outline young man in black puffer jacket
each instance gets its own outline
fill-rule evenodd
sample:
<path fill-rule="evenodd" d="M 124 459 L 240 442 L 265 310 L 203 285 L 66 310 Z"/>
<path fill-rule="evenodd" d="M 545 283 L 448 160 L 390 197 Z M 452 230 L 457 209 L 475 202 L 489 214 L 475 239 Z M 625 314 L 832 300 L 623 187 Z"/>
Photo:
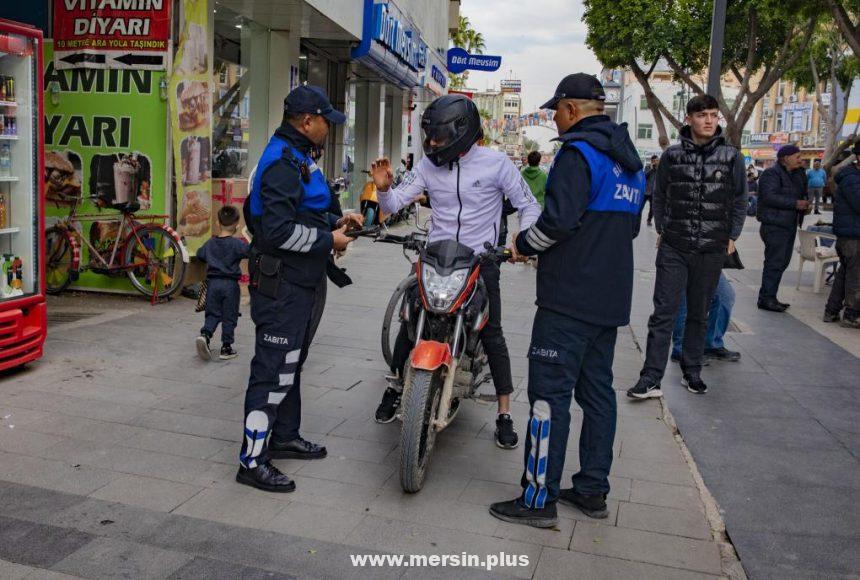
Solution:
<path fill-rule="evenodd" d="M 662 396 L 660 385 L 669 357 L 671 335 L 683 292 L 688 304 L 681 363 L 684 385 L 693 394 L 704 394 L 708 389 L 700 377 L 709 307 L 721 273 L 726 253 L 734 253 L 734 242 L 741 234 L 746 215 L 747 195 L 744 161 L 738 149 L 727 143 L 718 124 L 719 113 L 717 100 L 708 95 L 698 95 L 687 103 L 687 125 L 681 129 L 681 141 L 664 152 L 658 166 L 653 201 L 655 226 L 659 235 L 653 313 L 650 318 L 645 362 L 638 383 L 626 392 L 631 398 L 642 399 Z"/>
<path fill-rule="evenodd" d="M 839 312 L 844 304 L 842 326 L 855 329 L 860 328 L 860 143 L 856 143 L 852 152 L 855 156 L 855 162 L 841 170 L 836 177 L 837 188 L 834 198 L 834 232 L 837 237 L 836 247 L 840 260 L 840 266 L 828 301 L 824 318 L 826 322 L 834 322 L 839 319 Z"/>

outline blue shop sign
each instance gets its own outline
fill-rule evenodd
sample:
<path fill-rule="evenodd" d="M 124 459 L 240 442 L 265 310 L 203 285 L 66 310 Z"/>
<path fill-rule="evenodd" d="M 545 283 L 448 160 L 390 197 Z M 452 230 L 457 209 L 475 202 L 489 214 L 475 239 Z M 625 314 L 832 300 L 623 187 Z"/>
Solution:
<path fill-rule="evenodd" d="M 365 0 L 363 33 L 362 42 L 352 50 L 352 57 L 370 68 L 387 80 L 403 88 L 418 86 L 418 74 L 427 67 L 428 48 L 410 18 L 392 2 L 376 2 L 372 0 Z"/>
<path fill-rule="evenodd" d="M 467 70 L 484 71 L 492 72 L 500 69 L 502 57 L 485 55 L 471 54 L 459 47 L 455 47 L 448 50 L 447 57 L 447 67 L 450 72 L 454 74 L 459 74 Z"/>
<path fill-rule="evenodd" d="M 444 89 L 447 83 L 447 77 L 439 68 L 432 64 L 431 69 L 431 75 L 432 79 L 440 85 Z"/>

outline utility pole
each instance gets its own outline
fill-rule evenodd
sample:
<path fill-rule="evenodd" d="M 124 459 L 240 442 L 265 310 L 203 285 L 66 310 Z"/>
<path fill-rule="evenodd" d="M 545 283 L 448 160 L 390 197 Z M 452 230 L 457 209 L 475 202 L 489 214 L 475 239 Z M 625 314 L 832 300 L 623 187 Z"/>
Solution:
<path fill-rule="evenodd" d="M 706 90 L 707 94 L 716 97 L 720 91 L 721 67 L 724 44 L 727 4 L 727 0 L 714 0 L 713 9 L 708 81 Z"/>

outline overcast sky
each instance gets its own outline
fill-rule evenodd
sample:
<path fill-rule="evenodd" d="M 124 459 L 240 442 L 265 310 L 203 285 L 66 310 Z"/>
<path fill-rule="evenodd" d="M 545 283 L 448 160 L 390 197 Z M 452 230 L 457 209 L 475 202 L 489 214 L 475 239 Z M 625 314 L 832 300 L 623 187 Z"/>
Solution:
<path fill-rule="evenodd" d="M 510 78 L 511 68 L 514 78 L 522 79 L 524 112 L 534 111 L 553 94 L 560 79 L 573 72 L 600 73 L 600 64 L 585 43 L 586 27 L 582 20 L 584 9 L 580 0 L 461 0 L 461 14 L 468 17 L 474 28 L 483 34 L 486 45 L 485 54 L 502 56 L 502 68 L 494 73 L 472 71 L 469 75 L 469 88 L 484 90 L 498 84 L 501 79 Z"/>

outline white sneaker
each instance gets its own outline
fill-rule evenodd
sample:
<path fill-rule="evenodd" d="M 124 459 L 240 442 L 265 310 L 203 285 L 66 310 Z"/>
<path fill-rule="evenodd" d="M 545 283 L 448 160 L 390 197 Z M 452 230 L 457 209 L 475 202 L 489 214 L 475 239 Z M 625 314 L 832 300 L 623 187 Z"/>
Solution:
<path fill-rule="evenodd" d="M 204 335 L 199 335 L 196 340 L 196 347 L 198 355 L 204 360 L 211 361 L 211 351 L 209 341 L 210 339 Z"/>

